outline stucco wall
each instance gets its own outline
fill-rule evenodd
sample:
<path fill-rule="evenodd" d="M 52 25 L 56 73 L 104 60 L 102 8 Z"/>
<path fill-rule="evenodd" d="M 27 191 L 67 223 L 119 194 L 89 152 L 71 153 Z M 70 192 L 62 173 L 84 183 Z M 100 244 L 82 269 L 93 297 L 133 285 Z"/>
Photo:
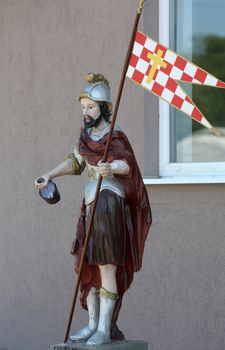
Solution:
<path fill-rule="evenodd" d="M 136 9 L 136 1 L 82 0 L 0 0 L 0 99 L 1 125 L 0 129 L 1 183 L 0 222 L 1 226 L 0 245 L 0 348 L 23 350 L 49 349 L 49 345 L 63 340 L 74 284 L 73 259 L 69 253 L 84 187 L 86 176 L 59 178 L 57 182 L 62 198 L 60 204 L 50 207 L 40 199 L 33 185 L 34 179 L 60 162 L 76 143 L 82 120 L 77 97 L 83 86 L 86 73 L 90 71 L 102 72 L 111 80 L 112 94 L 114 100 Z M 149 340 L 151 350 L 220 350 L 224 348 L 225 307 L 224 302 L 224 195 L 225 185 L 191 186 L 150 186 L 148 190 L 152 204 L 154 221 L 151 234 L 147 241 L 142 271 L 136 275 L 132 286 L 125 297 L 119 323 L 127 338 Z M 144 110 L 144 92 L 131 82 L 126 81 L 118 121 L 130 138 L 142 171 L 147 172 L 152 170 L 146 162 L 152 150 L 145 146 L 149 143 Z M 150 25 L 146 27 L 157 33 L 157 1 L 153 1 L 152 12 L 148 5 Z M 86 313 L 78 307 L 76 320 L 73 329 L 82 326 L 86 320 Z M 157 163 L 157 145 L 150 161 L 153 165 Z M 155 97 L 151 102 L 157 119 L 156 101 Z"/>

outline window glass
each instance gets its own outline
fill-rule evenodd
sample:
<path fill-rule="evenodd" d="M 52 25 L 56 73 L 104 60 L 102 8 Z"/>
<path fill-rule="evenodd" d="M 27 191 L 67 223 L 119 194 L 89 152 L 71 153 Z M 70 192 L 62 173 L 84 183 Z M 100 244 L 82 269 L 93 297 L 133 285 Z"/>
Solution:
<path fill-rule="evenodd" d="M 224 23 L 225 9 L 225 0 L 170 0 L 170 47 L 180 54 L 225 82 L 225 27 Z M 170 162 L 177 162 L 181 163 L 190 162 L 225 162 L 225 137 L 218 137 L 184 114 L 170 107 Z M 186 84 L 181 84 L 185 90 L 212 125 L 225 133 L 225 90 L 211 87 Z"/>

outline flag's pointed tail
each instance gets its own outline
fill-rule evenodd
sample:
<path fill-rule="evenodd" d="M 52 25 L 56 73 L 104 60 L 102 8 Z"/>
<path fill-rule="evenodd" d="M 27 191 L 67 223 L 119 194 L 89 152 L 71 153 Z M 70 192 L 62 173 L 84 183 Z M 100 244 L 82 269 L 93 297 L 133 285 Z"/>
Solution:
<path fill-rule="evenodd" d="M 168 86 L 162 90 L 160 86 L 157 82 L 153 81 L 151 83 L 151 87 L 147 88 L 146 82 L 142 82 L 150 93 L 151 92 L 160 97 L 167 102 L 177 109 L 180 110 L 187 115 L 208 129 L 213 132 L 218 136 L 222 136 L 224 134 L 213 127 L 194 103 L 192 100 L 179 85 L 176 81 L 173 84 L 173 88 L 174 92 L 172 94 L 168 87 L 169 87 L 171 82 L 168 81 Z"/>
<path fill-rule="evenodd" d="M 225 83 L 223 81 L 219 80 L 218 79 L 217 88 L 225 88 Z"/>

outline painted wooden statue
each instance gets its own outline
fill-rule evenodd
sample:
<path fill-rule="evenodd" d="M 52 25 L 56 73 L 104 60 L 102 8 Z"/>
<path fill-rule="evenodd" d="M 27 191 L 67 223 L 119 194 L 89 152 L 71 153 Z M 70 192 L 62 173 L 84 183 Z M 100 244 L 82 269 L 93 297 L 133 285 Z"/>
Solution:
<path fill-rule="evenodd" d="M 121 129 L 116 125 L 114 129 L 106 163 L 101 162 L 106 144 L 110 126 L 110 118 L 112 111 L 112 105 L 108 80 L 100 74 L 90 73 L 87 77 L 88 83 L 79 97 L 83 114 L 84 127 L 81 131 L 79 141 L 73 152 L 60 164 L 54 169 L 42 176 L 42 183 L 38 179 L 34 182 L 38 189 L 46 188 L 50 180 L 58 176 L 67 175 L 80 175 L 87 168 L 87 180 L 84 199 L 81 208 L 81 214 L 78 222 L 76 235 L 71 252 L 75 257 L 75 270 L 77 271 L 80 259 L 87 225 L 92 207 L 99 175 L 103 177 L 87 251 L 82 271 L 80 288 L 81 292 L 81 304 L 89 313 L 89 324 L 69 338 L 73 341 L 87 341 L 87 345 L 98 345 L 112 341 L 125 338 L 116 325 L 117 318 L 121 307 L 123 295 L 130 285 L 133 279 L 133 273 L 141 269 L 144 245 L 151 223 L 151 212 L 147 192 L 140 173 L 133 151 L 127 138 Z"/>

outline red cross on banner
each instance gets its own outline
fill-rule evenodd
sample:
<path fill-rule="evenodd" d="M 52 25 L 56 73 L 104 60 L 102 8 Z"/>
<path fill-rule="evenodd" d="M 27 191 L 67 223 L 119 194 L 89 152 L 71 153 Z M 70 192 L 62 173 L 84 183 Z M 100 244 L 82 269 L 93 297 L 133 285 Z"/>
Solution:
<path fill-rule="evenodd" d="M 217 130 L 212 127 L 212 126 L 197 107 L 191 99 L 178 84 L 177 81 L 189 82 L 189 83 L 212 86 L 219 88 L 225 88 L 225 83 L 215 77 L 199 67 L 190 62 L 176 53 L 151 39 L 141 32 L 137 32 L 133 49 L 127 72 L 127 76 L 140 85 L 154 94 L 158 96 L 176 108 L 182 111 L 204 126 L 218 134 Z"/>

